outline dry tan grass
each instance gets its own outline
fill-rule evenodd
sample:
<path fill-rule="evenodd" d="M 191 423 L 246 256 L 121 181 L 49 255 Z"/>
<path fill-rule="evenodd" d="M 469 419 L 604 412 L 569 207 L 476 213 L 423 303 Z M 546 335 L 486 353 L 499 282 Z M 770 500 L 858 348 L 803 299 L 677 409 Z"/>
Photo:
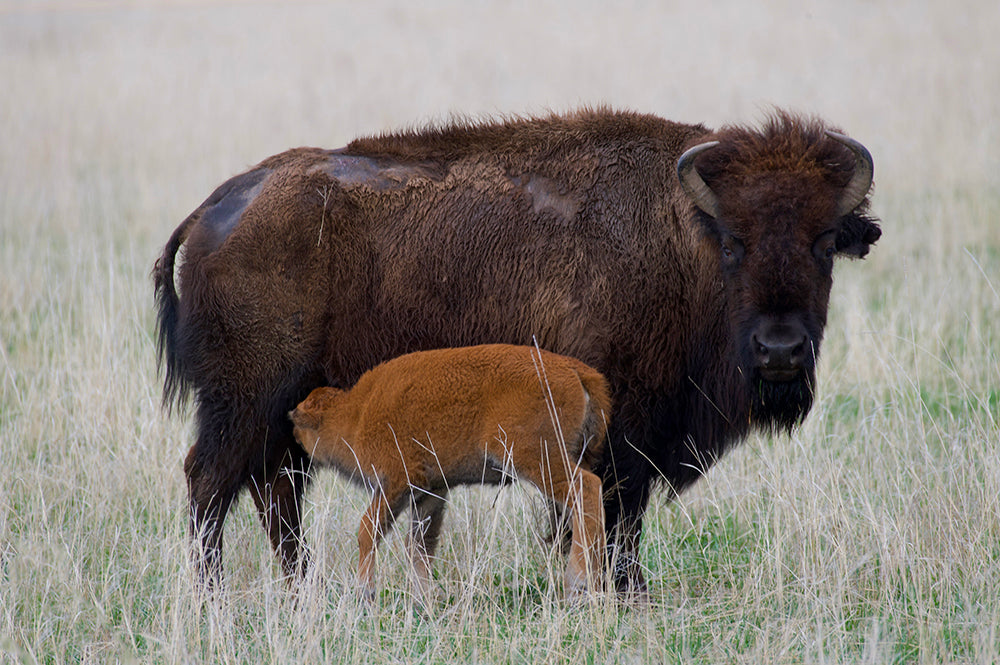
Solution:
<path fill-rule="evenodd" d="M 469 662 L 722 662 L 994 662 L 1000 658 L 1000 455 L 1000 83 L 1000 10 L 988 3 L 771 2 L 762 3 L 503 3 L 248 3 L 4 2 L 0 8 L 0 654 L 7 662 Z M 412 612 L 398 540 L 382 550 L 385 592 L 373 608 L 358 606 L 349 590 L 355 552 L 351 530 L 365 498 L 325 473 L 308 497 L 307 525 L 317 564 L 297 597 L 285 590 L 250 505 L 241 505 L 227 528 L 228 596 L 203 605 L 194 595 L 186 561 L 185 488 L 180 464 L 191 437 L 188 424 L 159 412 L 149 268 L 175 225 L 226 177 L 290 145 L 341 146 L 352 136 L 463 114 L 538 112 L 606 102 L 711 125 L 756 120 L 773 104 L 823 115 L 867 144 L 876 158 L 876 208 L 886 233 L 867 261 L 838 266 L 816 409 L 795 436 L 750 439 L 677 504 L 653 501 L 643 544 L 654 600 L 645 610 L 563 605 L 555 589 L 562 564 L 539 546 L 535 494 L 517 489 L 461 492 L 449 514 L 437 574 L 441 603 L 427 615 Z"/>

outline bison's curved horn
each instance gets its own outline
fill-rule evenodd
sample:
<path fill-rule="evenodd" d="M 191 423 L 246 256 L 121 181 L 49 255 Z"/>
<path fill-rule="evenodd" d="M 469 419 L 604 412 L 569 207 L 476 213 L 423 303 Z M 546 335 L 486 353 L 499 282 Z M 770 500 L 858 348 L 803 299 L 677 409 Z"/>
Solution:
<path fill-rule="evenodd" d="M 713 148 L 719 144 L 718 140 L 699 144 L 689 149 L 681 155 L 677 163 L 677 173 L 683 190 L 701 210 L 714 218 L 719 217 L 719 202 L 717 197 L 705 182 L 697 171 L 694 164 L 696 157 L 703 152 Z"/>
<path fill-rule="evenodd" d="M 851 179 L 845 188 L 838 203 L 837 216 L 843 216 L 853 211 L 866 197 L 870 189 L 873 178 L 873 160 L 869 151 L 860 143 L 842 134 L 827 130 L 826 135 L 850 149 L 855 158 L 854 173 Z"/>

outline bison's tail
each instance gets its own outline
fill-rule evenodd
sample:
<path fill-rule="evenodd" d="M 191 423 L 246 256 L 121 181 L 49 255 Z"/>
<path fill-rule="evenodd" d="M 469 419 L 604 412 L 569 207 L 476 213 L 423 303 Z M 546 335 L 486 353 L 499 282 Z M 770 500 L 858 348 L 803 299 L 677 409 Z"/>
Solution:
<path fill-rule="evenodd" d="M 183 361 L 178 351 L 179 299 L 174 283 L 175 260 L 179 249 L 186 239 L 191 227 L 198 217 L 197 212 L 191 214 L 173 233 L 165 246 L 163 254 L 156 262 L 152 272 L 157 310 L 157 359 L 158 369 L 165 370 L 162 404 L 164 408 L 170 409 L 176 404 L 182 404 L 187 398 L 190 388 Z"/>

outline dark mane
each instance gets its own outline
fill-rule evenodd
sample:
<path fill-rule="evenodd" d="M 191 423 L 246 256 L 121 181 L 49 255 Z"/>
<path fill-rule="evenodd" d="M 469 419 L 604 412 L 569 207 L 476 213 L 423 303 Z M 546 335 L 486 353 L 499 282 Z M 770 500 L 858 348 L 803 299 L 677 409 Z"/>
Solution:
<path fill-rule="evenodd" d="M 576 143 L 596 140 L 613 143 L 629 137 L 663 134 L 667 122 L 655 116 L 633 112 L 587 107 L 565 115 L 529 116 L 524 115 L 491 117 L 482 119 L 453 118 L 442 124 L 435 124 L 355 139 L 345 149 L 346 154 L 389 159 L 405 162 L 449 161 L 477 154 L 490 153 L 550 154 L 571 139 Z"/>

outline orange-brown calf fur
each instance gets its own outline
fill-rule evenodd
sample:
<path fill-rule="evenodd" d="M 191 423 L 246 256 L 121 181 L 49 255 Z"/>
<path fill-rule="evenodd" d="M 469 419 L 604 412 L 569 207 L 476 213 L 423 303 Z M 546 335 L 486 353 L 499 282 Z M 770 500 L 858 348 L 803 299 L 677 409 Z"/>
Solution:
<path fill-rule="evenodd" d="M 601 586 L 605 540 L 601 481 L 590 469 L 602 454 L 611 404 L 607 382 L 600 373 L 577 360 L 528 347 L 504 345 L 484 345 L 413 353 L 390 360 L 364 374 L 352 389 L 317 388 L 290 413 L 296 438 L 317 463 L 329 465 L 372 489 L 375 496 L 359 527 L 359 580 L 368 594 L 374 593 L 374 549 L 397 515 L 408 506 L 413 510 L 409 545 L 419 593 L 426 594 L 430 570 L 429 557 L 433 555 L 449 489 L 460 484 L 498 483 L 510 475 L 530 482 L 571 515 L 572 543 L 565 577 L 567 593 Z"/>

